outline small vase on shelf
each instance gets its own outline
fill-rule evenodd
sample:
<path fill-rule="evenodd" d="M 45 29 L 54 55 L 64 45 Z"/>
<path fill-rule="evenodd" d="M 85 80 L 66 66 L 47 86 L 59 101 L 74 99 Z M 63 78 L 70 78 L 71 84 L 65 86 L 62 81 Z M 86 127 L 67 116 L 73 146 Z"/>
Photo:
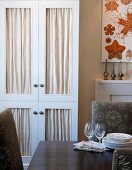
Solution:
<path fill-rule="evenodd" d="M 105 70 L 103 74 L 104 78 L 104 80 L 108 80 L 108 76 L 107 65 L 108 64 L 106 59 L 105 66 Z"/>
<path fill-rule="evenodd" d="M 116 76 L 114 69 L 114 63 L 113 66 L 113 71 L 111 75 L 111 77 L 112 79 L 110 80 L 115 80 Z"/>
<path fill-rule="evenodd" d="M 124 74 L 122 72 L 118 74 L 119 80 L 123 80 L 123 78 Z"/>
<path fill-rule="evenodd" d="M 122 62 L 120 62 L 119 67 L 119 75 L 118 73 L 119 80 L 123 80 L 124 73 L 123 75 L 122 70 Z"/>

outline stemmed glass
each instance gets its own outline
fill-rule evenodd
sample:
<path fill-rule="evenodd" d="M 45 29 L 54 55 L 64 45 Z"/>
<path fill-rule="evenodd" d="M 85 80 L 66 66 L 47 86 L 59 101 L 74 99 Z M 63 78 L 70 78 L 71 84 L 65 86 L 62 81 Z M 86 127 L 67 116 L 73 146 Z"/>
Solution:
<path fill-rule="evenodd" d="M 90 122 L 87 122 L 85 125 L 84 129 L 84 133 L 89 140 L 90 140 L 90 139 L 94 134 L 94 130 Z"/>
<path fill-rule="evenodd" d="M 102 123 L 97 123 L 95 126 L 95 136 L 98 138 L 99 142 L 100 143 L 101 143 L 101 139 L 104 137 L 105 133 L 105 125 Z"/>

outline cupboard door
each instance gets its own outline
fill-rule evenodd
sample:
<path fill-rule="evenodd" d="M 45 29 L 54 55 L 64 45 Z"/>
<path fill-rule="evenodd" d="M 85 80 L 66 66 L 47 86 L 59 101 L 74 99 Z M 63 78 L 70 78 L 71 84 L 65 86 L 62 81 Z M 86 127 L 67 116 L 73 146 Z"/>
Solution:
<path fill-rule="evenodd" d="M 39 101 L 78 101 L 78 33 L 79 21 L 78 23 L 79 17 L 79 5 L 78 1 L 54 1 L 48 0 L 50 1 L 39 1 L 39 59 Z"/>
<path fill-rule="evenodd" d="M 38 121 L 38 104 L 35 102 L 23 103 L 25 102 L 1 102 L 0 110 L 7 109 L 5 108 L 10 108 L 12 112 L 14 119 L 16 127 L 18 139 L 20 147 L 21 154 L 23 159 L 24 167 L 26 163 L 28 165 L 38 144 L 38 137 L 37 133 Z"/>
<path fill-rule="evenodd" d="M 78 120 L 77 118 L 78 106 L 76 102 L 40 102 L 39 105 L 39 124 L 38 122 L 39 127 L 38 136 L 39 140 L 54 141 L 69 141 L 76 140 L 78 139 L 77 135 L 78 129 Z"/>
<path fill-rule="evenodd" d="M 37 88 L 38 82 L 38 23 L 38 2 L 28 1 L 0 1 L 0 36 L 1 40 L 0 53 L 1 58 L 0 63 L 1 70 L 0 93 L 0 100 L 23 101 L 38 101 L 38 86 Z"/>

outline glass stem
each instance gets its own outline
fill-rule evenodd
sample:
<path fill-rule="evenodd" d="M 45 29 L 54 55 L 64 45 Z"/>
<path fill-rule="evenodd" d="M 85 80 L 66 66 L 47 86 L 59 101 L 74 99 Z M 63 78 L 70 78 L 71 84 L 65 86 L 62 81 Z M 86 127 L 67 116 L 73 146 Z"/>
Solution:
<path fill-rule="evenodd" d="M 99 140 L 99 143 L 101 143 L 101 137 Z"/>

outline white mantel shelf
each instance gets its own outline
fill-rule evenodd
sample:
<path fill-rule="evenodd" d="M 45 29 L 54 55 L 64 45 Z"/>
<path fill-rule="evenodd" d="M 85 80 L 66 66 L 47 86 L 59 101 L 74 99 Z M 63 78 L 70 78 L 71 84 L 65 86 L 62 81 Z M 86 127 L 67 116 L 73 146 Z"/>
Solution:
<path fill-rule="evenodd" d="M 119 83 L 120 84 L 126 83 L 124 84 L 129 84 L 130 83 L 131 85 L 132 81 L 132 80 L 106 80 L 96 79 L 96 82 L 101 83 L 107 83 L 110 84 L 108 83 L 117 84 Z"/>
<path fill-rule="evenodd" d="M 95 82 L 96 83 L 95 88 L 95 99 L 96 101 L 117 102 L 132 102 L 132 80 L 106 80 L 96 79 Z"/>

